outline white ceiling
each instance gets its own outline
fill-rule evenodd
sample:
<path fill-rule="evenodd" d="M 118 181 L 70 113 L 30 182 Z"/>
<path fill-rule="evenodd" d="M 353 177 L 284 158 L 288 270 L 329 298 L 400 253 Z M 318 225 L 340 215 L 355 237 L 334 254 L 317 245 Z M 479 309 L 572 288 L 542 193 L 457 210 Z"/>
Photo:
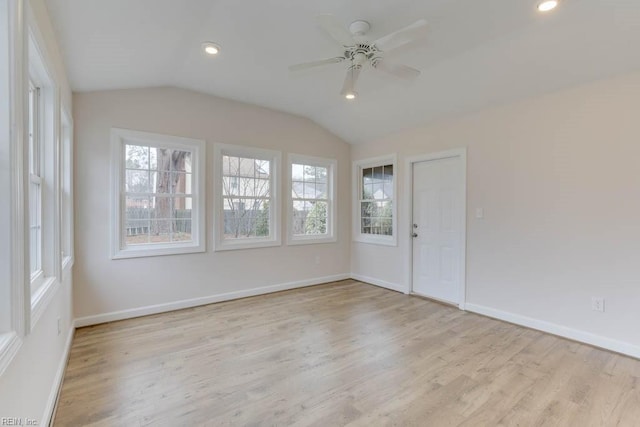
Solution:
<path fill-rule="evenodd" d="M 412 126 L 629 71 L 640 70 L 640 0 L 563 0 L 558 10 L 544 16 L 536 11 L 537 0 L 100 0 L 47 0 L 74 91 L 173 85 L 281 110 L 310 118 L 351 143 L 362 143 Z M 427 38 L 395 53 L 391 59 L 423 70 L 419 80 L 408 85 L 369 69 L 364 71 L 358 84 L 359 99 L 349 103 L 340 96 L 345 64 L 336 64 L 291 75 L 286 67 L 291 64 L 341 55 L 342 49 L 315 25 L 315 16 L 330 12 L 346 25 L 359 18 L 373 24 L 369 36 L 374 39 L 425 17 L 429 24 Z M 221 44 L 223 51 L 217 58 L 204 57 L 199 46 L 207 39 Z"/>

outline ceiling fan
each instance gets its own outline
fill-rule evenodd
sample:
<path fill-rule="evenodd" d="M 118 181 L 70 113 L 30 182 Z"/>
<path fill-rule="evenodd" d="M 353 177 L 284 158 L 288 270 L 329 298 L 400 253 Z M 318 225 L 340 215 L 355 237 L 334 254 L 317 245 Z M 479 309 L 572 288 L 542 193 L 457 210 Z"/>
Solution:
<path fill-rule="evenodd" d="M 321 28 L 340 44 L 344 50 L 341 56 L 293 65 L 288 68 L 291 72 L 347 61 L 347 72 L 341 94 L 351 100 L 357 97 L 355 89 L 356 82 L 363 68 L 368 64 L 373 68 L 405 80 L 415 80 L 420 74 L 420 70 L 404 65 L 390 63 L 384 59 L 384 54 L 415 40 L 424 37 L 427 24 L 423 18 L 406 27 L 373 41 L 369 41 L 366 36 L 371 27 L 369 23 L 362 20 L 358 20 L 351 23 L 347 31 L 333 15 L 327 14 L 317 16 L 317 21 Z"/>

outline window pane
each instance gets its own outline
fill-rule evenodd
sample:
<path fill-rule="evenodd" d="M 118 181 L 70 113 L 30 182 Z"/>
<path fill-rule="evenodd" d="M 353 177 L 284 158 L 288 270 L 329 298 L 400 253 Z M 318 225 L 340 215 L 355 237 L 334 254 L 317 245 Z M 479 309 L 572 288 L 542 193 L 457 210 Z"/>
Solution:
<path fill-rule="evenodd" d="M 316 181 L 321 183 L 325 183 L 327 182 L 328 172 L 328 168 L 324 167 L 317 167 L 316 170 Z"/>
<path fill-rule="evenodd" d="M 191 194 L 192 187 L 192 183 L 191 181 L 192 177 L 191 173 L 176 172 L 172 172 L 171 179 L 171 192 L 179 194 Z"/>
<path fill-rule="evenodd" d="M 361 232 L 364 234 L 387 235 L 392 235 L 392 203 L 389 201 L 385 201 L 381 202 L 361 202 Z"/>
<path fill-rule="evenodd" d="M 292 164 L 292 180 L 296 180 L 300 181 L 303 180 L 304 174 L 304 165 L 298 164 Z"/>
<path fill-rule="evenodd" d="M 270 179 L 255 179 L 253 183 L 254 192 L 251 194 L 245 194 L 245 196 L 258 197 L 269 197 L 270 191 Z"/>
<path fill-rule="evenodd" d="M 393 183 L 391 182 L 385 182 L 384 185 L 384 199 L 392 199 L 393 197 Z"/>
<path fill-rule="evenodd" d="M 255 160 L 256 174 L 257 177 L 264 178 L 268 178 L 270 175 L 270 161 L 264 160 Z"/>
<path fill-rule="evenodd" d="M 387 182 L 392 182 L 393 178 L 393 165 L 385 165 L 384 168 L 384 180 Z"/>
<path fill-rule="evenodd" d="M 372 185 L 372 189 L 373 199 L 380 200 L 384 199 L 384 186 L 383 181 L 377 181 L 373 184 Z"/>
<path fill-rule="evenodd" d="M 227 238 L 241 238 L 262 237 L 269 236 L 270 211 L 268 201 L 257 199 L 235 199 L 227 198 L 224 204 L 224 236 Z"/>
<path fill-rule="evenodd" d="M 140 193 L 147 193 L 151 191 L 150 186 L 149 171 L 133 170 L 126 170 L 126 182 L 125 184 L 127 192 Z"/>
<path fill-rule="evenodd" d="M 373 181 L 373 169 L 371 168 L 367 168 L 362 170 L 363 183 L 364 185 L 371 184 Z"/>
<path fill-rule="evenodd" d="M 317 184 L 316 185 L 316 198 L 321 199 L 326 199 L 328 198 L 327 189 L 327 184 L 325 183 L 319 183 Z"/>
<path fill-rule="evenodd" d="M 373 169 L 373 180 L 374 182 L 378 182 L 383 180 L 383 166 L 378 166 Z"/>
<path fill-rule="evenodd" d="M 303 197 L 308 199 L 312 199 L 316 198 L 316 184 L 313 182 L 305 182 L 304 185 L 304 190 Z"/>
<path fill-rule="evenodd" d="M 189 219 L 180 219 L 173 221 L 172 237 L 172 241 L 192 241 L 191 232 L 191 227 L 192 221 Z"/>
<path fill-rule="evenodd" d="M 173 198 L 173 207 L 174 209 L 172 213 L 172 218 L 181 219 L 191 219 L 192 211 L 191 212 L 192 206 L 192 197 L 183 197 L 177 196 Z"/>
<path fill-rule="evenodd" d="M 192 152 L 185 151 L 173 150 L 172 155 L 171 162 L 172 160 L 171 170 L 175 171 L 186 172 L 192 172 L 191 165 Z"/>
<path fill-rule="evenodd" d="M 141 169 L 145 170 L 149 169 L 149 147 L 145 146 L 133 145 L 126 145 L 125 150 L 125 167 L 128 169 Z"/>
<path fill-rule="evenodd" d="M 173 200 L 170 196 L 161 196 L 151 197 L 151 204 L 150 215 L 151 219 L 161 219 L 166 220 L 170 219 L 174 217 L 174 209 L 172 204 Z"/>
<path fill-rule="evenodd" d="M 125 227 L 125 242 L 127 245 L 144 244 L 149 243 L 150 220 L 143 220 L 127 219 Z"/>
<path fill-rule="evenodd" d="M 294 199 L 297 198 L 302 198 L 304 193 L 304 182 L 298 181 L 293 181 L 292 184 L 292 196 Z"/>
<path fill-rule="evenodd" d="M 149 239 L 150 243 L 166 243 L 171 241 L 171 221 L 167 220 L 152 220 Z"/>
<path fill-rule="evenodd" d="M 158 149 L 155 147 L 150 147 L 149 150 L 149 168 L 152 170 L 157 170 L 158 168 L 158 157 L 157 153 Z"/>
<path fill-rule="evenodd" d="M 294 217 L 293 232 L 294 235 L 310 235 L 327 234 L 327 203 L 325 202 L 294 201 L 293 206 L 293 219 Z"/>
<path fill-rule="evenodd" d="M 316 167 L 312 166 L 305 165 L 303 168 L 304 174 L 304 180 L 307 181 L 314 181 L 316 176 Z"/>

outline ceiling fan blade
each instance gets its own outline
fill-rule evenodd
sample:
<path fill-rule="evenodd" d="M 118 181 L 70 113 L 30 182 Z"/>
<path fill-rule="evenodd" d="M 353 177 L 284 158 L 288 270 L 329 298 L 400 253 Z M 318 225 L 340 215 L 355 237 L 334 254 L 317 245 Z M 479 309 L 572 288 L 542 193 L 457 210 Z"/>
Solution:
<path fill-rule="evenodd" d="M 336 58 L 331 58 L 320 60 L 303 63 L 292 65 L 287 68 L 292 72 L 303 70 L 320 66 L 331 64 L 342 62 L 346 58 L 342 57 L 334 57 Z"/>
<path fill-rule="evenodd" d="M 426 35 L 427 24 L 426 20 L 422 19 L 406 27 L 380 38 L 373 43 L 379 50 L 386 52 L 397 48 L 410 42 L 421 38 Z"/>
<path fill-rule="evenodd" d="M 417 79 L 420 75 L 421 71 L 406 65 L 396 64 L 391 64 L 383 60 L 381 60 L 375 64 L 375 69 L 379 70 L 404 80 L 408 80 L 409 81 Z"/>
<path fill-rule="evenodd" d="M 347 72 L 341 93 L 344 96 L 348 94 L 356 94 L 355 89 L 356 82 L 359 76 L 361 71 L 361 67 L 351 67 Z"/>
<path fill-rule="evenodd" d="M 352 35 L 333 15 L 327 14 L 324 14 L 317 16 L 316 20 L 323 29 L 326 32 L 335 40 L 343 46 L 346 47 L 350 46 L 354 46 L 356 43 Z"/>

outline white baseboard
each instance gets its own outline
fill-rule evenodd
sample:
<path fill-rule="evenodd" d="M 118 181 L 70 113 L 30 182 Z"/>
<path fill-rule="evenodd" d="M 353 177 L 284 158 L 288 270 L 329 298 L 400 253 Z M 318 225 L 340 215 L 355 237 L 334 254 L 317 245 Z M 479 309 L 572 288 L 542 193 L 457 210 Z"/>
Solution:
<path fill-rule="evenodd" d="M 75 329 L 74 325 L 72 324 L 68 333 L 64 351 L 59 363 L 54 380 L 54 382 L 47 401 L 42 419 L 43 421 L 42 425 L 50 425 L 53 420 L 54 413 L 57 401 L 62 388 L 62 384 L 69 357 Z"/>
<path fill-rule="evenodd" d="M 165 312 L 237 299 L 304 287 L 317 285 L 331 282 L 349 279 L 351 275 L 347 273 L 304 280 L 232 292 L 160 304 L 112 312 L 96 315 L 83 317 L 75 319 L 74 324 L 75 328 L 99 324 L 114 321 L 138 317 Z"/>
<path fill-rule="evenodd" d="M 579 330 L 541 320 L 476 304 L 466 303 L 464 308 L 468 311 L 523 326 L 584 343 L 640 359 L 640 346 Z"/>
<path fill-rule="evenodd" d="M 374 278 L 352 273 L 350 277 L 355 280 L 356 280 L 370 284 L 406 294 L 409 294 L 408 289 L 400 285 L 393 283 Z"/>

